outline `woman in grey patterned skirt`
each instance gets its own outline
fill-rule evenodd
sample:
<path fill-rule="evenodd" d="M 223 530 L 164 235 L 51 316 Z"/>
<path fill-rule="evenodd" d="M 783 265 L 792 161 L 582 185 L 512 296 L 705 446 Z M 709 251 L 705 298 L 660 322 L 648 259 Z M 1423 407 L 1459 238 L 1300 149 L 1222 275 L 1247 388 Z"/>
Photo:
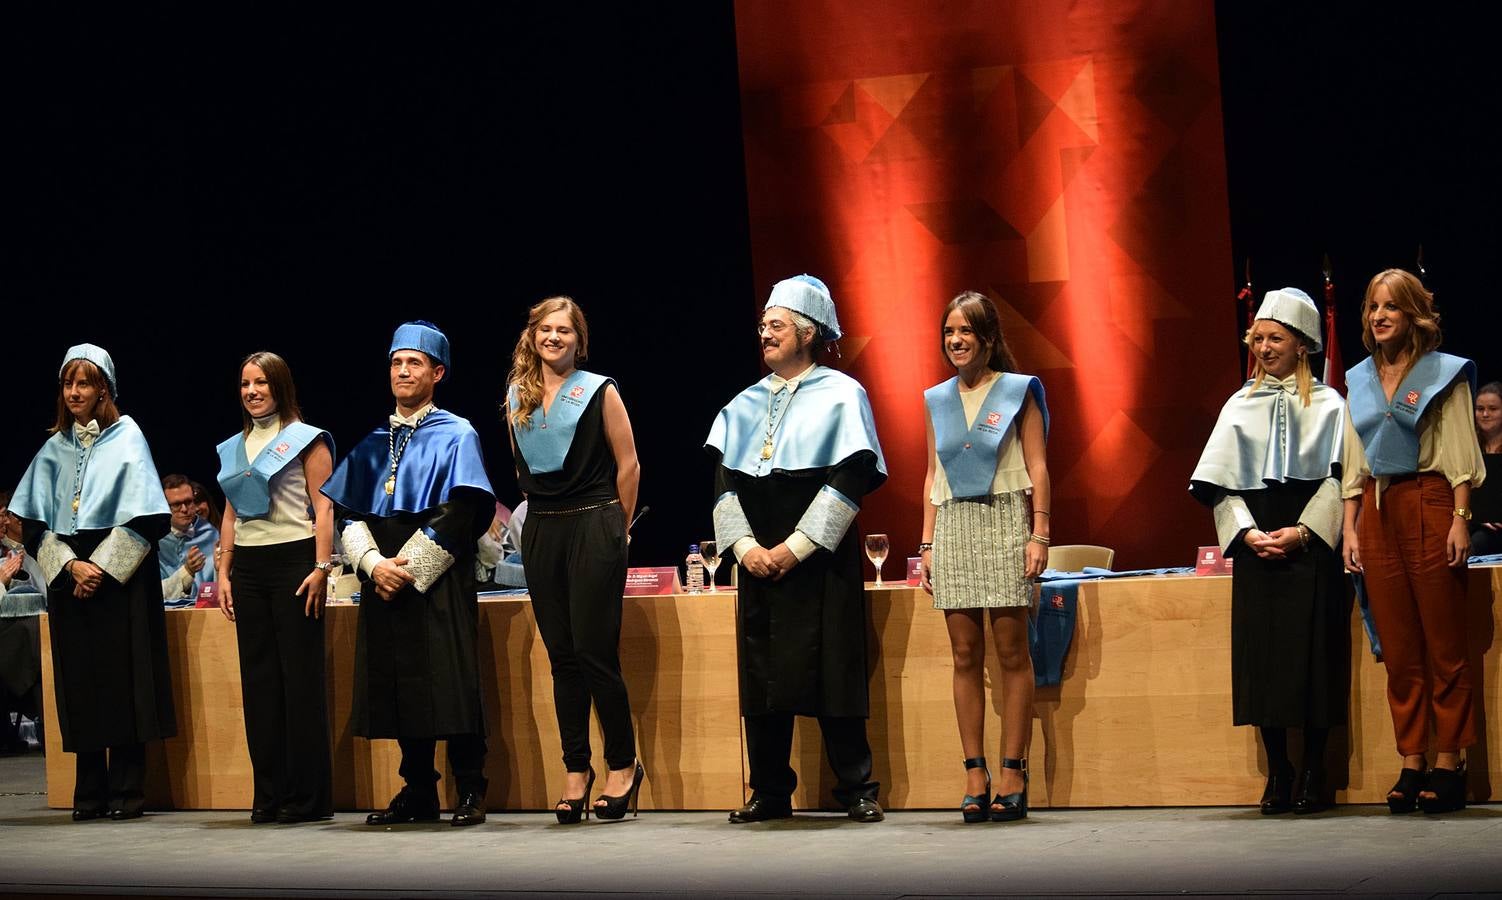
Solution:
<path fill-rule="evenodd" d="M 1027 747 L 1030 736 L 1034 678 L 1028 643 L 1027 617 L 1035 594 L 1032 581 L 1046 566 L 1049 529 L 1050 484 L 1046 460 L 1047 410 L 1042 383 L 1035 377 L 1016 374 L 1014 360 L 1002 334 L 998 312 L 989 298 L 968 290 L 948 302 L 942 320 L 942 350 L 958 375 L 925 391 L 929 466 L 924 486 L 923 584 L 945 615 L 954 661 L 954 698 L 968 781 L 960 809 L 965 823 L 1015 820 L 1027 816 Z M 984 612 L 987 608 L 1001 668 L 1004 748 L 994 799 L 984 753 Z"/>

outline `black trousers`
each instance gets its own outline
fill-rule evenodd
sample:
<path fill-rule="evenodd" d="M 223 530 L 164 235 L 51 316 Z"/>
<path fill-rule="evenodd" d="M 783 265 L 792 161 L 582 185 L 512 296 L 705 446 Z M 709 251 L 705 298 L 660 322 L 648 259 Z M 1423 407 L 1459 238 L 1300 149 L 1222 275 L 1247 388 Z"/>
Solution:
<path fill-rule="evenodd" d="M 315 541 L 309 540 L 262 546 L 236 546 L 231 582 L 235 607 L 246 735 L 253 768 L 253 808 L 302 816 L 324 816 L 332 813 L 331 768 L 325 673 L 324 620 L 305 615 L 306 598 L 295 594 L 315 563 Z"/>
<path fill-rule="evenodd" d="M 591 702 L 599 715 L 605 742 L 605 760 L 610 769 L 628 769 L 636 759 L 635 739 L 627 688 L 622 676 L 618 650 L 626 569 L 625 511 L 618 503 L 600 508 L 562 515 L 550 515 L 533 508 L 525 523 L 522 541 L 523 563 L 535 618 L 551 663 L 555 703 L 566 769 L 570 772 L 587 772 L 591 761 L 588 727 Z"/>
<path fill-rule="evenodd" d="M 794 730 L 794 715 L 790 713 L 771 713 L 744 717 L 751 785 L 755 795 L 783 799 L 790 798 L 797 784 L 797 775 L 789 764 Z M 834 796 L 839 805 L 848 806 L 863 798 L 876 800 L 880 784 L 872 780 L 872 756 L 866 733 L 866 719 L 858 717 L 822 717 L 818 718 L 828 760 L 837 778 Z"/>
<path fill-rule="evenodd" d="M 474 794 L 483 798 L 489 785 L 484 773 L 487 745 L 484 736 L 476 734 L 446 736 L 447 756 L 461 802 L 465 794 Z M 428 794 L 436 794 L 436 784 L 441 775 L 434 767 L 436 749 L 436 738 L 398 738 L 401 754 L 399 773 L 408 787 L 413 791 Z"/>
<path fill-rule="evenodd" d="M 120 810 L 130 813 L 140 812 L 145 806 L 144 784 L 146 752 L 144 742 L 94 751 L 76 752 L 76 776 L 74 796 L 74 809 L 92 812 L 99 812 Z"/>

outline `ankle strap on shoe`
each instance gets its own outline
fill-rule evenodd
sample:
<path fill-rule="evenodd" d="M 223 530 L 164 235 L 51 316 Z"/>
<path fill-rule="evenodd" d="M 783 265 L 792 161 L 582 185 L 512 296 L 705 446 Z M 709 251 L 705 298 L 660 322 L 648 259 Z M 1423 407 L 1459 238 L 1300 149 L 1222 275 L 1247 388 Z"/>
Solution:
<path fill-rule="evenodd" d="M 968 770 L 979 768 L 987 768 L 986 757 L 981 757 L 968 758 L 963 760 L 964 767 Z"/>
<path fill-rule="evenodd" d="M 1027 769 L 1027 760 L 1024 758 L 1019 759 L 1015 758 L 1003 758 L 1001 762 L 1001 767 L 1003 768 L 1026 771 Z"/>

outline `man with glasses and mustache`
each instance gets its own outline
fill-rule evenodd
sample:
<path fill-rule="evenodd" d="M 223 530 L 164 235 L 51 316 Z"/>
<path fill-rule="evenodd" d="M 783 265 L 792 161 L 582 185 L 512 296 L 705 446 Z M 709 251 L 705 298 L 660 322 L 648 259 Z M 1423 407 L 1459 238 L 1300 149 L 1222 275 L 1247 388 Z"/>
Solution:
<path fill-rule="evenodd" d="M 213 553 L 220 537 L 216 526 L 199 515 L 199 507 L 192 484 L 186 477 L 180 474 L 169 474 L 162 479 L 162 485 L 171 513 L 170 531 L 158 542 L 159 562 L 164 604 L 167 608 L 190 607 L 195 605 L 200 588 L 203 584 L 215 582 L 217 576 Z"/>
<path fill-rule="evenodd" d="M 753 796 L 745 806 L 730 813 L 731 823 L 746 823 L 789 817 L 797 776 L 789 764 L 795 715 L 817 716 L 828 755 L 838 780 L 834 795 L 853 821 L 874 822 L 882 820 L 865 721 L 869 714 L 866 654 L 867 620 L 858 533 L 852 526 L 862 497 L 884 483 L 887 474 L 866 392 L 853 378 L 814 362 L 819 351 L 842 336 L 829 290 L 819 279 L 804 275 L 780 281 L 773 289 L 757 329 L 764 361 L 772 373 L 734 398 L 719 414 L 705 445 L 717 461 L 714 527 L 719 547 L 731 549 L 739 562 L 738 631 L 741 695 Z"/>

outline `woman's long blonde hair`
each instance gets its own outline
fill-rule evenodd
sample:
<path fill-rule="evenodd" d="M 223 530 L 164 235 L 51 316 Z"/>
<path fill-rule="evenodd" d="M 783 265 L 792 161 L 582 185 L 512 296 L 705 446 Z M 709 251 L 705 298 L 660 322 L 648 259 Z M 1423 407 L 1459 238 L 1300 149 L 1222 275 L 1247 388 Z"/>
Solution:
<path fill-rule="evenodd" d="M 1295 372 L 1298 393 L 1304 407 L 1309 407 L 1312 402 L 1312 388 L 1314 380 L 1310 361 L 1310 356 L 1315 352 L 1313 342 L 1297 330 L 1275 320 L 1267 319 L 1278 324 L 1286 330 L 1304 350 L 1297 358 Z M 1252 345 L 1253 332 L 1257 326 L 1255 322 L 1246 332 L 1242 341 L 1248 348 L 1253 364 L 1254 379 L 1246 395 L 1250 397 L 1262 384 L 1268 374 Z"/>
<path fill-rule="evenodd" d="M 583 311 L 571 297 L 560 295 L 544 299 L 529 309 L 527 323 L 519 338 L 513 354 L 512 366 L 508 376 L 508 386 L 516 391 L 518 403 L 514 411 L 510 410 L 509 395 L 503 403 L 503 413 L 514 427 L 526 427 L 530 424 L 531 416 L 542 404 L 544 391 L 542 375 L 542 364 L 535 347 L 535 336 L 540 323 L 549 316 L 560 311 L 567 312 L 577 337 L 575 364 L 585 362 L 588 354 L 588 327 Z"/>
<path fill-rule="evenodd" d="M 1398 381 L 1404 379 L 1420 357 L 1439 347 L 1442 339 L 1439 314 L 1434 305 L 1434 296 L 1415 275 L 1401 269 L 1387 269 L 1374 276 L 1367 286 L 1362 305 L 1362 342 L 1379 368 L 1392 364 L 1386 353 L 1381 353 L 1372 333 L 1370 321 L 1376 288 L 1386 286 L 1390 297 L 1409 320 L 1410 329 L 1407 338 L 1407 359 Z"/>

